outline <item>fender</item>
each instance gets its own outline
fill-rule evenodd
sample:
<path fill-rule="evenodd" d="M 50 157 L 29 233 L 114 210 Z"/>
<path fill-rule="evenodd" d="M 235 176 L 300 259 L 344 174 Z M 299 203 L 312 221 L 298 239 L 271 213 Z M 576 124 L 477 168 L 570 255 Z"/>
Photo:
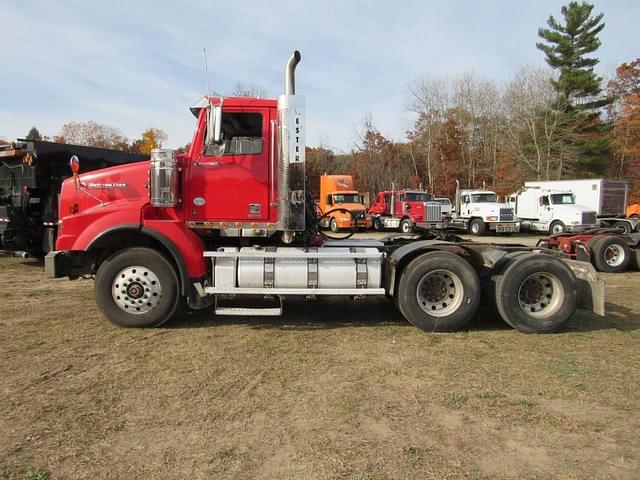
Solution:
<path fill-rule="evenodd" d="M 396 278 L 398 271 L 402 269 L 408 262 L 420 254 L 430 251 L 439 250 L 443 250 L 460 255 L 469 256 L 470 254 L 469 250 L 457 245 L 437 240 L 422 240 L 408 243 L 394 250 L 386 259 L 387 268 L 385 270 L 386 274 L 384 278 L 385 288 L 389 295 L 393 296 L 397 282 Z"/>
<path fill-rule="evenodd" d="M 152 227 L 141 227 L 137 224 L 120 224 L 106 230 L 93 239 L 86 249 L 87 251 L 96 246 L 103 240 L 111 235 L 123 232 L 135 232 L 151 238 L 162 244 L 170 254 L 178 270 L 182 288 L 182 293 L 187 296 L 191 295 L 193 282 L 202 281 L 207 275 L 206 263 L 202 254 L 203 245 L 199 237 L 189 230 L 173 229 L 164 224 L 163 233 Z M 200 243 L 200 256 L 189 255 L 199 250 L 188 237 L 189 233 L 197 238 Z M 177 225 L 171 223 L 169 225 Z"/>
<path fill-rule="evenodd" d="M 178 265 L 180 264 L 179 260 L 183 262 L 188 278 L 202 280 L 207 274 L 208 270 L 206 261 L 203 255 L 205 248 L 202 238 L 185 226 L 184 222 L 177 221 L 155 220 L 144 219 L 141 232 L 150 236 L 159 241 L 169 250 L 176 260 Z"/>
<path fill-rule="evenodd" d="M 84 214 L 76 216 L 68 216 L 63 219 L 56 243 L 56 250 L 64 250 L 85 251 L 89 249 L 89 245 L 93 243 L 95 239 L 110 231 L 123 225 L 140 227 L 140 210 L 135 208 L 125 209 L 120 209 L 116 208 L 109 211 L 95 209 Z"/>

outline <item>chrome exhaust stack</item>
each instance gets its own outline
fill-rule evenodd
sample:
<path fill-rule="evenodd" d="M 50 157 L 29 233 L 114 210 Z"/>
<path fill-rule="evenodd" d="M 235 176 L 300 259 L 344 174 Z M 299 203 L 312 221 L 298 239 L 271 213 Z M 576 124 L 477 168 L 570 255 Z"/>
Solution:
<path fill-rule="evenodd" d="M 285 86 L 284 95 L 295 95 L 295 70 L 297 66 L 301 59 L 301 55 L 299 51 L 295 50 L 288 60 L 285 70 Z"/>
<path fill-rule="evenodd" d="M 305 106 L 304 97 L 295 94 L 295 69 L 301 59 L 301 53 L 296 50 L 289 58 L 285 68 L 285 93 L 278 98 L 278 114 L 279 136 L 278 143 L 279 161 L 279 175 L 278 230 L 284 232 L 283 239 L 285 243 L 291 243 L 294 233 L 304 231 L 306 227 L 305 218 Z"/>

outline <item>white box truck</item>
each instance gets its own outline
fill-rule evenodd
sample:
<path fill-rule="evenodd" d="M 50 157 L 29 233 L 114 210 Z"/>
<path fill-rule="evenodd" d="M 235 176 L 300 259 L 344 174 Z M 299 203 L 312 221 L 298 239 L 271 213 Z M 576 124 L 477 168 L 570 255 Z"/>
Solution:
<path fill-rule="evenodd" d="M 627 233 L 631 232 L 640 226 L 640 221 L 624 218 L 627 204 L 628 184 L 627 180 L 597 178 L 592 179 L 580 179 L 545 181 L 531 181 L 525 182 L 525 187 L 537 187 L 551 190 L 570 191 L 575 195 L 575 203 L 596 211 L 599 224 L 604 227 L 616 227 Z"/>
<path fill-rule="evenodd" d="M 567 232 L 580 232 L 598 227 L 596 211 L 585 206 L 576 203 L 574 194 L 570 191 L 552 190 L 536 187 L 526 187 L 509 197 L 509 203 L 514 209 L 516 217 L 520 220 L 520 230 L 548 232 L 552 234 Z"/>

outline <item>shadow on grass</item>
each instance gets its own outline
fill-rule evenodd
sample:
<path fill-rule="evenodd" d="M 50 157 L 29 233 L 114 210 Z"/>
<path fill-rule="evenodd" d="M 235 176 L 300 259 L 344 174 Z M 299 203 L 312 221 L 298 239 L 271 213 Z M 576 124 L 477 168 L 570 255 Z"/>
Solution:
<path fill-rule="evenodd" d="M 387 325 L 414 328 L 395 307 L 393 302 L 385 298 L 368 298 L 355 300 L 339 297 L 323 297 L 312 302 L 301 299 L 288 299 L 283 302 L 283 313 L 282 317 L 216 316 L 211 308 L 196 312 L 191 312 L 176 318 L 162 327 L 167 328 L 203 328 L 224 325 L 243 325 L 257 329 L 305 330 L 332 329 L 351 327 L 378 327 Z M 509 326 L 487 308 L 481 306 L 480 310 L 462 331 L 488 331 L 511 330 Z"/>
<path fill-rule="evenodd" d="M 591 312 L 580 310 L 570 319 L 566 332 L 581 332 L 605 330 L 633 331 L 640 330 L 640 317 L 637 313 L 622 305 L 607 302 L 605 306 L 605 317 L 601 317 Z"/>
<path fill-rule="evenodd" d="M 257 316 L 216 316 L 212 308 L 181 315 L 162 327 L 175 329 L 190 328 L 204 328 L 225 325 L 243 325 L 256 329 L 311 330 L 356 327 L 378 327 L 388 325 L 413 328 L 404 318 L 391 301 L 384 298 L 369 298 L 354 300 L 338 297 L 322 297 L 314 302 L 301 299 L 288 299 L 283 302 L 283 315 L 279 317 Z M 568 323 L 567 328 L 559 333 L 585 332 L 614 329 L 621 331 L 631 331 L 640 330 L 640 317 L 628 308 L 616 304 L 606 303 L 606 317 L 600 317 L 588 311 L 578 310 Z M 513 330 L 511 326 L 505 323 L 493 309 L 486 305 L 481 305 L 478 312 L 462 331 L 498 331 Z"/>

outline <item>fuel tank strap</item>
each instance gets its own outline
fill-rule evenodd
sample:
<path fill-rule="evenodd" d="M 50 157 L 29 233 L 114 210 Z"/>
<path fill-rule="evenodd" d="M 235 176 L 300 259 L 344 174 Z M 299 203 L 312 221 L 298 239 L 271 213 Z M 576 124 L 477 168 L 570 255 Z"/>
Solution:
<path fill-rule="evenodd" d="M 363 258 L 355 258 L 356 270 L 356 288 L 367 288 L 368 282 L 368 273 L 367 260 Z M 350 252 L 355 254 L 357 251 L 355 247 L 351 247 Z"/>
<path fill-rule="evenodd" d="M 263 286 L 266 288 L 274 288 L 275 284 L 275 257 L 264 257 L 264 265 Z M 267 252 L 271 252 L 273 253 L 277 251 L 277 247 L 268 247 L 264 250 Z"/>

